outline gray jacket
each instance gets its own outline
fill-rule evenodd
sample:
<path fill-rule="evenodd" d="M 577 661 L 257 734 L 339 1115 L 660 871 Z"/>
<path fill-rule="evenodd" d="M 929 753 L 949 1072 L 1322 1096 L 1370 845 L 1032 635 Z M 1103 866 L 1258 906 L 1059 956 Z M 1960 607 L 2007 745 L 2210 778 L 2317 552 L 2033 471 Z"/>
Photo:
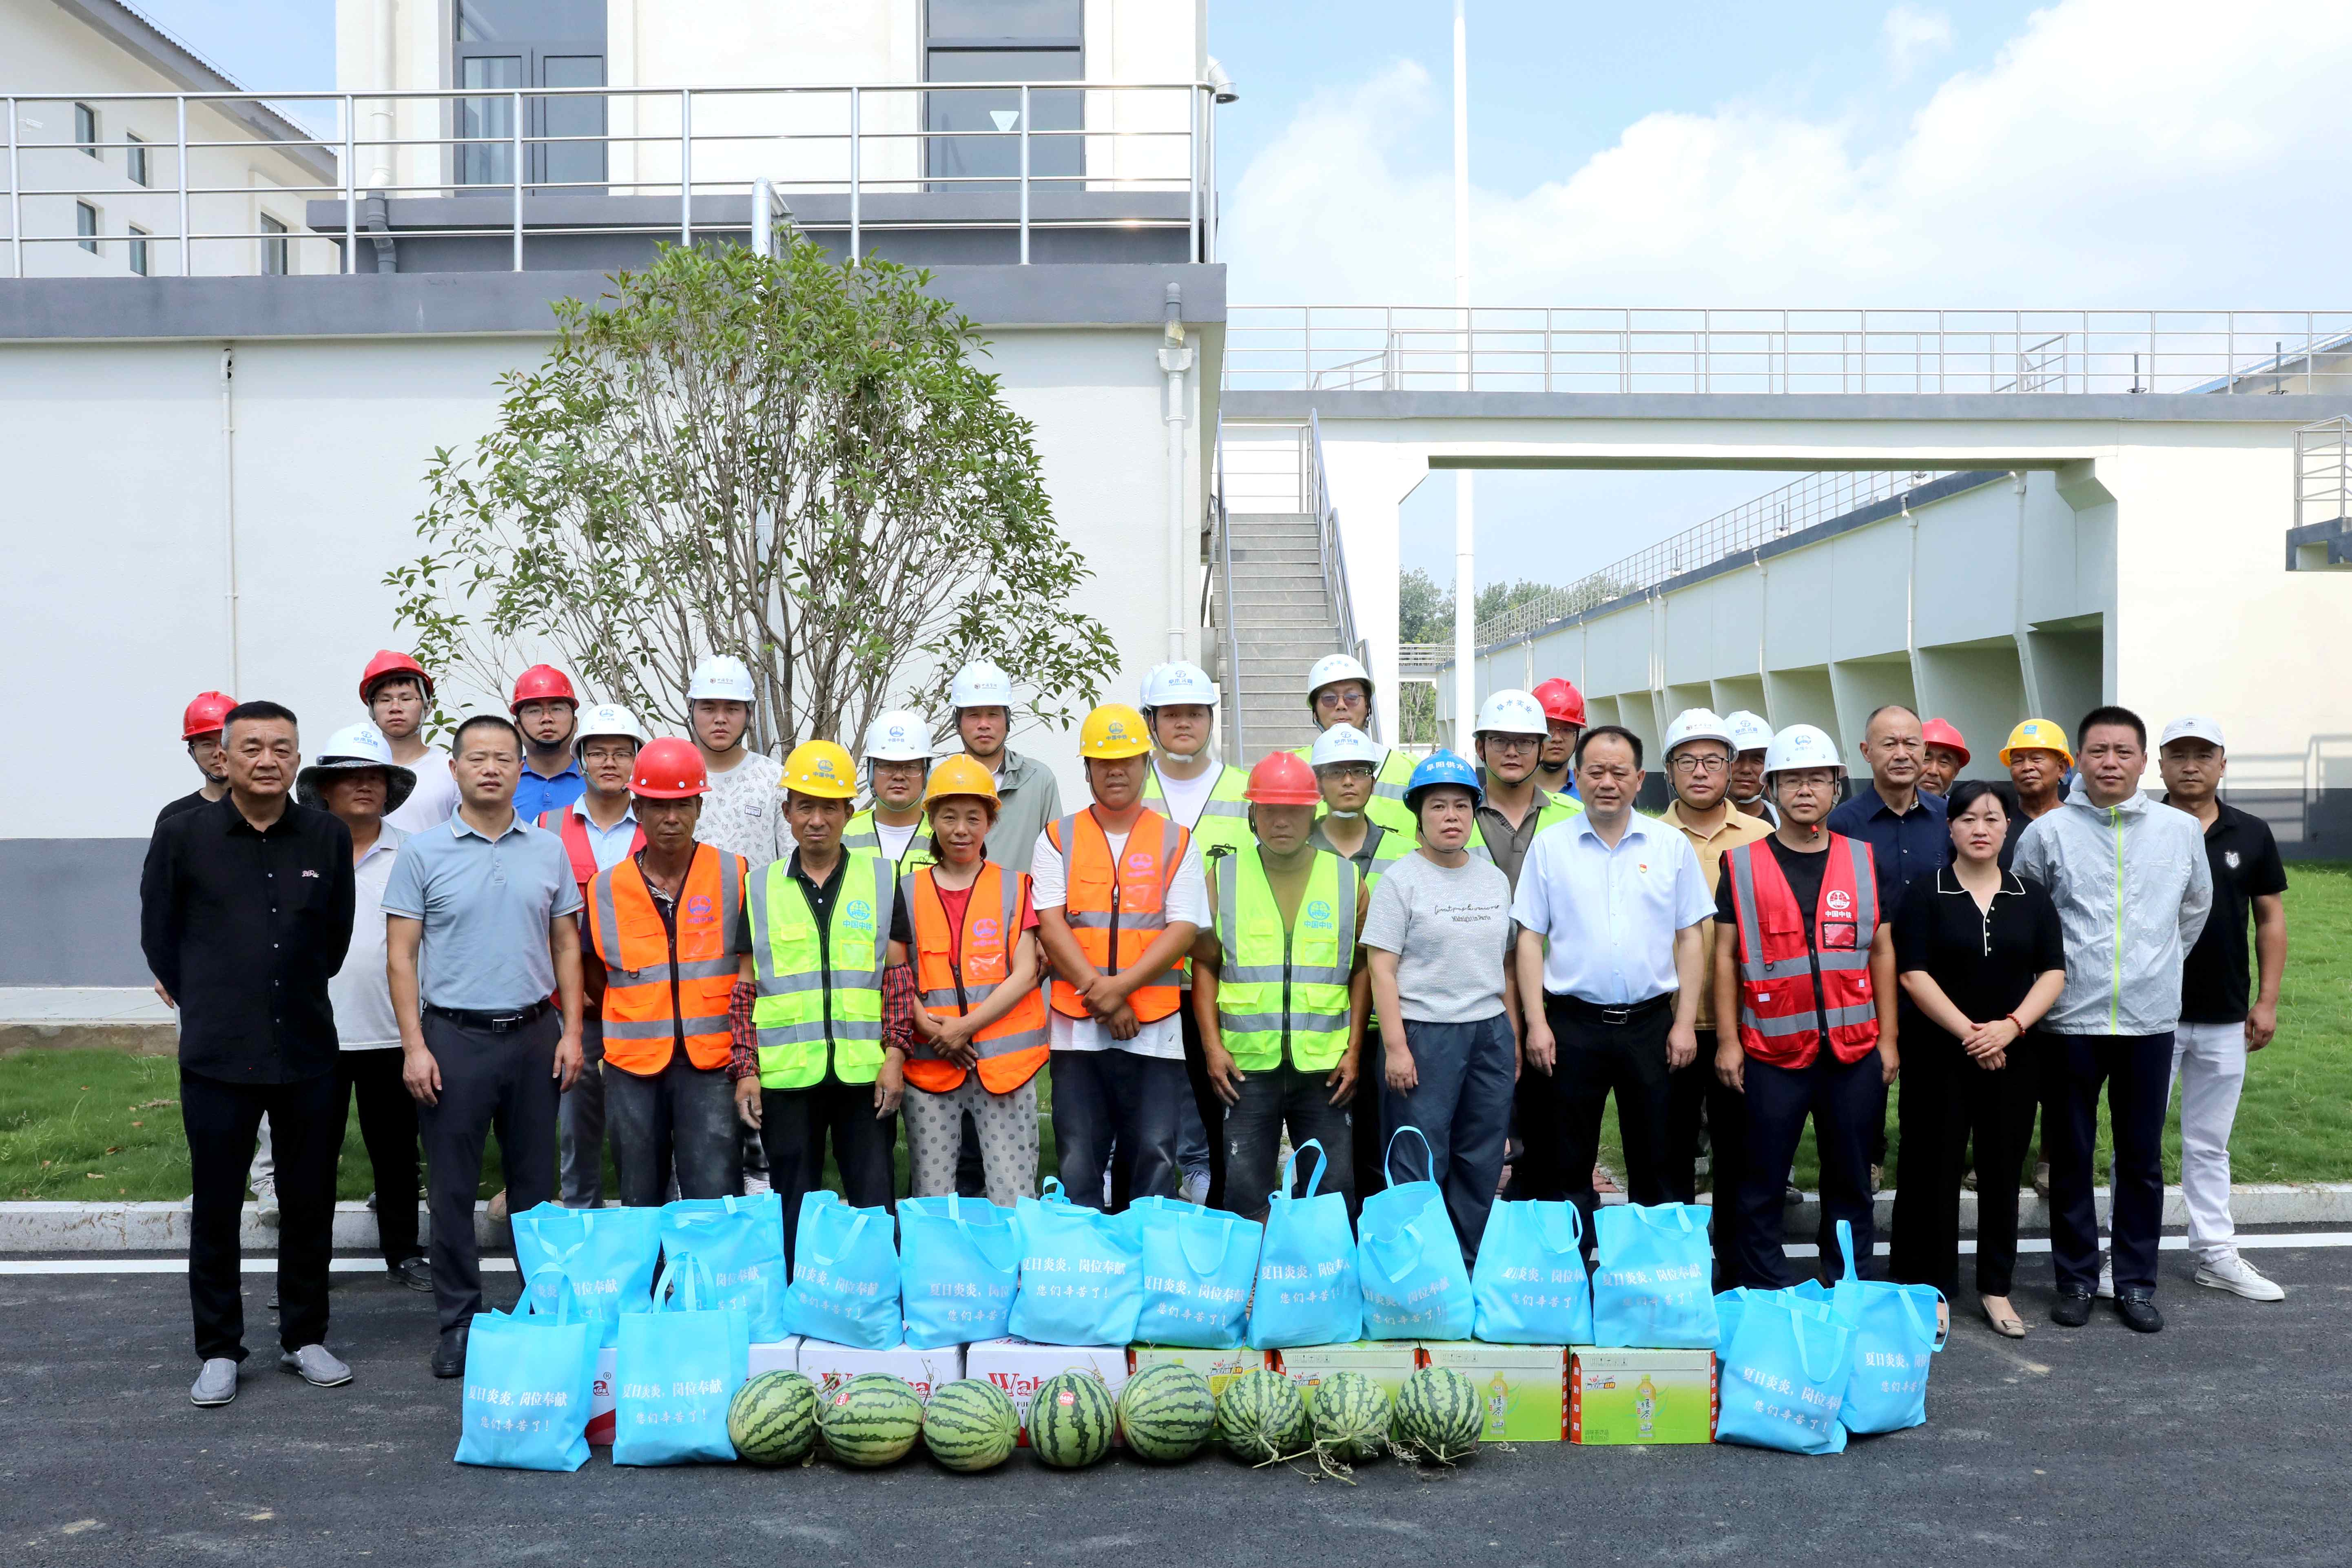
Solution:
<path fill-rule="evenodd" d="M 1045 764 L 1019 755 L 1007 746 L 1003 754 L 1003 765 L 996 781 L 1000 798 L 999 814 L 984 840 L 985 858 L 1013 870 L 1027 873 L 1033 863 L 1036 842 L 1049 823 L 1064 815 L 1056 775 Z"/>
<path fill-rule="evenodd" d="M 2067 984 L 2042 1026 L 2062 1035 L 2147 1036 L 2171 1032 L 2179 1023 L 2183 961 L 2209 918 L 2213 889 L 2201 826 L 2193 816 L 2137 793 L 2113 808 L 2095 807 L 2079 781 L 2061 807 L 2030 823 L 2021 837 L 2012 868 L 2047 889 L 2062 918 Z"/>

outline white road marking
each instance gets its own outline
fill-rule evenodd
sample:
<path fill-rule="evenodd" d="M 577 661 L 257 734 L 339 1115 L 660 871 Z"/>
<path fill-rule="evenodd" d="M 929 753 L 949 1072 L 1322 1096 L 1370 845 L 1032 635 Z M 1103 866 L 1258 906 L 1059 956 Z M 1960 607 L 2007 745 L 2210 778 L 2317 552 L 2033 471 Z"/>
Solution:
<path fill-rule="evenodd" d="M 0 1275 L 185 1274 L 187 1267 L 185 1257 L 169 1256 L 125 1258 L 0 1259 Z M 330 1263 L 331 1273 L 382 1273 L 382 1261 L 371 1258 L 332 1258 Z M 275 1276 L 278 1271 L 275 1257 L 267 1255 L 241 1259 L 242 1273 Z M 478 1264 L 483 1272 L 513 1273 L 517 1267 L 512 1258 L 485 1258 Z"/>
<path fill-rule="evenodd" d="M 2241 1234 L 2233 1237 L 2232 1246 L 2241 1250 L 2352 1247 L 2352 1231 L 2252 1235 Z M 2020 1238 L 2016 1247 L 2019 1255 L 2045 1254 L 2052 1250 L 2049 1238 Z M 1818 1258 L 1819 1248 L 1811 1243 L 1790 1243 L 1784 1248 L 1789 1258 Z M 2190 1247 L 2186 1237 L 2167 1237 L 2159 1238 L 2160 1252 L 2186 1252 Z M 1958 1247 L 1961 1255 L 1973 1255 L 1977 1249 L 1974 1239 L 1962 1239 Z M 1888 1256 L 1890 1244 L 1882 1240 L 1874 1245 L 1874 1256 Z"/>

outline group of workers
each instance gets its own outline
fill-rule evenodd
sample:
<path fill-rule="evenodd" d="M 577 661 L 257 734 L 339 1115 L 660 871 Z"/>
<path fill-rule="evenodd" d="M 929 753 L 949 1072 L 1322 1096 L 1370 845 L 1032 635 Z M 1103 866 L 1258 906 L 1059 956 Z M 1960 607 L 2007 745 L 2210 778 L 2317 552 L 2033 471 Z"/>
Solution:
<path fill-rule="evenodd" d="M 1843 1219 L 1868 1261 L 1888 1088 L 1905 1069 L 1892 1272 L 1958 1293 L 1958 1196 L 1972 1167 L 1979 1202 L 1977 1291 L 1997 1332 L 2026 1331 L 2009 1300 L 2020 1182 L 2038 1110 L 2049 1169 L 2060 1324 L 2081 1325 L 2102 1293 L 2129 1327 L 2153 1332 L 2161 1125 L 2178 1079 L 2197 1279 L 2260 1300 L 2282 1294 L 2235 1253 L 2226 1145 L 2247 1056 L 2273 1035 L 2284 950 L 2283 871 L 2266 827 L 2217 798 L 2225 752 L 2210 720 L 2179 720 L 2160 738 L 2161 800 L 2141 793 L 2147 734 L 2127 710 L 2019 724 L 2001 751 L 2007 782 L 1958 778 L 1970 753 L 1955 727 L 1893 704 L 1870 714 L 1859 749 L 1872 777 L 1848 799 L 1841 749 L 1817 727 L 1689 710 L 1664 733 L 1665 809 L 1638 811 L 1648 759 L 1631 728 L 1593 724 L 1569 681 L 1491 694 L 1475 720 L 1471 754 L 1410 755 L 1370 738 L 1371 676 L 1343 654 L 1308 674 L 1316 741 L 1242 768 L 1217 756 L 1210 677 L 1181 661 L 1148 672 L 1138 708 L 1103 704 L 1079 728 L 1087 805 L 1066 812 L 1052 770 L 1011 750 L 1014 681 L 986 661 L 954 675 L 950 742 L 911 710 L 875 717 L 858 760 L 831 739 L 803 740 L 779 761 L 746 748 L 757 693 L 741 661 L 714 657 L 692 674 L 688 738 L 658 738 L 543 665 L 518 679 L 508 710 L 465 717 L 443 750 L 422 737 L 435 681 L 412 657 L 382 651 L 359 681 L 366 715 L 302 765 L 295 716 L 276 703 L 200 695 L 183 725 L 204 785 L 159 816 L 142 882 L 142 944 L 161 991 L 178 1006 L 194 1192 L 190 1277 L 204 1405 L 233 1400 L 244 1352 L 236 1225 L 262 1129 L 280 1222 L 280 1364 L 322 1386 L 352 1375 L 323 1342 L 335 1159 L 356 1096 L 387 1271 L 438 1301 L 433 1372 L 457 1376 L 482 1296 L 475 1218 L 487 1138 L 496 1132 L 507 1205 L 602 1204 L 607 1149 L 624 1205 L 775 1191 L 787 1239 L 831 1152 L 847 1202 L 889 1206 L 901 1123 L 916 1195 L 961 1192 L 1006 1205 L 1038 1190 L 1040 1072 L 1048 1072 L 1059 1179 L 1073 1201 L 1110 1207 L 1170 1196 L 1262 1218 L 1283 1178 L 1280 1148 L 1321 1148 L 1297 1173 L 1357 1199 L 1396 1175 L 1436 1181 L 1469 1258 L 1496 1196 L 1573 1202 L 1590 1246 L 1605 1110 L 1614 1095 L 1632 1202 L 1713 1201 L 1718 1284 L 1787 1285 L 1781 1211 L 1803 1127 L 1816 1131 L 1824 1237 Z M 2115 1129 L 2113 1264 L 2101 1269 L 2092 1154 L 2103 1087 Z M 415 1230 L 420 1134 L 428 1164 L 429 1251 Z"/>

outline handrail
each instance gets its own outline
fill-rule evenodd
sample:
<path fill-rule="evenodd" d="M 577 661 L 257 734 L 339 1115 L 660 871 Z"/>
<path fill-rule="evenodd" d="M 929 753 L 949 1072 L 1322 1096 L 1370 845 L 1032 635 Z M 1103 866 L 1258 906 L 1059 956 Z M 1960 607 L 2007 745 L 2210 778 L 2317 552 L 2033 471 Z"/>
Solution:
<path fill-rule="evenodd" d="M 2299 428 L 2295 433 L 2295 470 L 2294 524 L 2299 529 L 2310 522 L 2331 521 L 2352 514 L 2352 418 L 2339 416 Z"/>
<path fill-rule="evenodd" d="M 1227 644 L 1227 657 L 1220 695 L 1229 694 L 1232 731 L 1229 741 L 1229 760 L 1247 758 L 1234 583 L 1230 521 L 1225 494 L 1223 422 L 1219 415 L 1214 452 L 1216 484 L 1212 514 L 1223 590 L 1223 617 Z M 1209 586 L 1204 579 L 1203 595 L 1204 617 Z"/>
<path fill-rule="evenodd" d="M 1342 539 L 1328 486 L 1318 416 L 1310 408 L 1306 500 L 1318 521 L 1319 552 L 1327 595 L 1332 605 L 1341 649 L 1369 668 L 1369 643 L 1357 636 Z M 1366 720 L 1367 733 L 1380 740 L 1377 709 L 1369 709 Z"/>

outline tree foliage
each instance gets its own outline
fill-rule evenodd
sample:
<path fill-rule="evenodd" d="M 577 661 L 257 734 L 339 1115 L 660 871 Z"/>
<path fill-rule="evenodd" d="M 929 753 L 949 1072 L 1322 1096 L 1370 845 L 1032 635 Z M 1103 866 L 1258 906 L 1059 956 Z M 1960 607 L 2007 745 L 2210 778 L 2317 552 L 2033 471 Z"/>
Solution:
<path fill-rule="evenodd" d="M 1414 568 L 1401 574 L 1399 605 L 1401 642 L 1452 644 L 1454 634 L 1454 594 L 1451 584 L 1442 587 L 1423 568 Z M 1514 607 L 1559 591 L 1549 584 L 1523 579 L 1506 584 L 1491 583 L 1478 590 L 1475 608 L 1475 624 L 1483 625 Z"/>
<path fill-rule="evenodd" d="M 1055 526 L 1029 426 L 972 361 L 985 349 L 972 322 L 922 291 L 929 275 L 877 259 L 837 265 L 796 236 L 772 258 L 733 246 L 664 249 L 646 270 L 615 274 L 597 301 L 559 301 L 560 337 L 541 366 L 507 374 L 496 426 L 467 453 L 437 450 L 427 472 L 432 500 L 417 523 L 427 553 L 387 575 L 423 661 L 494 692 L 550 644 L 594 693 L 672 728 L 683 728 L 690 669 L 713 653 L 743 658 L 760 689 L 755 747 L 822 735 L 855 744 L 873 713 L 898 701 L 941 712 L 947 676 L 971 658 L 991 658 L 1013 673 L 1028 712 L 1056 721 L 1094 701 L 1118 658 L 1108 628 L 1070 604 L 1092 574 Z"/>

